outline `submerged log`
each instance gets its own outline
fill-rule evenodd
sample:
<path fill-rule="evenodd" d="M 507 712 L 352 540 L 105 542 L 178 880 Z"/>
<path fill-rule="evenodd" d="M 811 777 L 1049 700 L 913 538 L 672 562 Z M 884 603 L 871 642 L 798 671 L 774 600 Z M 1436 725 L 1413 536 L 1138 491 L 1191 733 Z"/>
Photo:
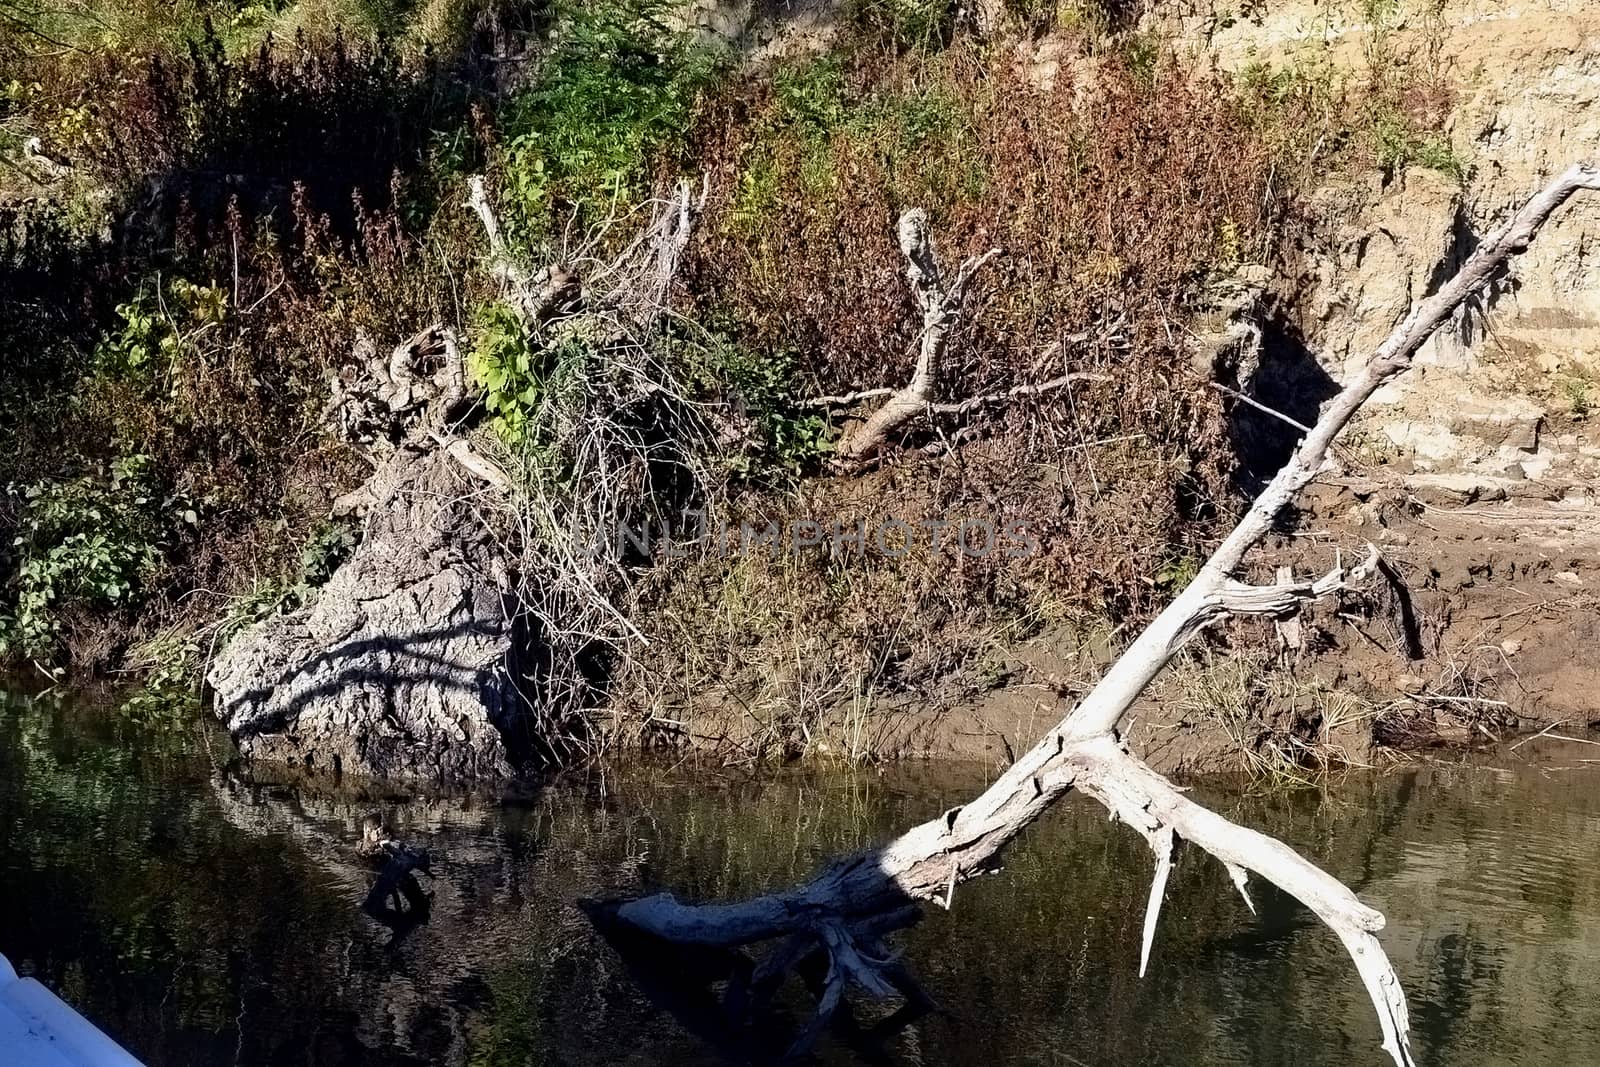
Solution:
<path fill-rule="evenodd" d="M 737 947 L 783 938 L 758 971 L 779 974 L 819 951 L 829 963 L 809 1041 L 835 1012 L 846 989 L 854 985 L 877 997 L 900 992 L 889 968 L 898 966 L 878 941 L 888 929 L 910 922 L 920 902 L 935 901 L 949 909 L 959 883 L 995 868 L 1004 846 L 1070 790 L 1079 788 L 1148 840 L 1156 860 L 1139 971 L 1146 969 L 1174 848 L 1183 840 L 1220 859 L 1248 906 L 1247 875 L 1261 876 L 1309 907 L 1344 943 L 1377 1013 L 1384 1051 L 1401 1067 L 1412 1064 L 1406 996 L 1377 937 L 1385 918 L 1333 877 L 1273 838 L 1235 824 L 1197 804 L 1126 749 L 1117 727 L 1140 695 L 1186 643 L 1206 626 L 1237 613 L 1277 615 L 1305 600 L 1332 594 L 1379 564 L 1375 555 L 1348 577 L 1339 565 L 1321 580 L 1253 588 L 1232 578 L 1248 551 L 1267 534 L 1280 513 L 1322 468 L 1334 440 L 1378 388 L 1406 370 L 1424 342 L 1528 245 L 1549 216 L 1576 192 L 1600 188 L 1600 172 L 1581 164 L 1562 174 L 1498 229 L 1486 236 L 1456 274 L 1413 310 L 1327 407 L 1291 457 L 1176 600 L 1153 620 L 1088 695 L 981 795 L 869 852 L 841 859 L 798 887 L 743 902 L 690 905 L 668 894 L 608 903 L 598 913 L 669 943 Z"/>

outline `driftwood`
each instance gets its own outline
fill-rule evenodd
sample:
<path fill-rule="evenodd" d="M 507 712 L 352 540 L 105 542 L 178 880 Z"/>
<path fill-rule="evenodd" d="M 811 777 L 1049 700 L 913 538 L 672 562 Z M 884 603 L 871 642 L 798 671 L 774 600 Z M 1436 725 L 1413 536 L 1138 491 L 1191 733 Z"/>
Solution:
<path fill-rule="evenodd" d="M 941 376 L 943 360 L 968 289 L 976 273 L 1002 253 L 996 249 L 963 261 L 954 278 L 947 281 L 937 260 L 925 211 L 914 209 L 904 213 L 898 223 L 899 246 L 907 262 L 906 275 L 924 316 L 919 352 L 912 379 L 905 387 L 888 393 L 886 401 L 863 422 L 844 435 L 837 446 L 837 460 L 843 467 L 857 467 L 874 456 L 903 425 L 929 408 Z"/>
<path fill-rule="evenodd" d="M 207 668 L 214 708 L 247 758 L 300 764 L 318 770 L 453 781 L 509 775 L 522 756 L 524 704 L 516 683 L 521 671 L 505 567 L 496 541 L 484 527 L 480 496 L 508 485 L 506 473 L 474 447 L 465 427 L 474 406 L 456 333 L 446 326 L 432 325 L 383 354 L 364 334 L 355 338 L 353 374 L 333 378 L 324 424 L 375 468 L 364 484 L 333 501 L 333 516 L 361 519 L 360 543 L 307 604 L 295 611 L 268 616 L 227 642 Z"/>
<path fill-rule="evenodd" d="M 858 471 L 880 455 L 902 429 L 918 417 L 969 417 L 987 408 L 1064 391 L 1081 382 L 1107 383 L 1114 380 L 1109 374 L 1085 371 L 1067 372 L 1040 383 L 1023 383 L 1002 391 L 950 401 L 936 401 L 951 335 L 958 324 L 966 296 L 977 273 L 1003 253 L 997 248 L 965 260 L 948 281 L 938 261 L 924 210 L 910 209 L 898 221 L 899 246 L 907 264 L 906 276 L 923 316 L 916 361 L 910 382 L 901 388 L 879 387 L 801 400 L 802 408 L 848 409 L 868 400 L 883 398 L 883 404 L 845 432 L 837 443 L 834 465 L 845 472 Z M 1063 352 L 1061 343 L 1046 348 L 1045 355 Z M 1117 327 L 1115 323 L 1103 339 L 1111 341 Z M 1086 341 L 1090 335 L 1084 332 L 1069 340 Z"/>
<path fill-rule="evenodd" d="M 1079 788 L 1145 837 L 1157 858 L 1141 953 L 1141 974 L 1148 961 L 1173 850 L 1183 840 L 1220 859 L 1242 895 L 1253 872 L 1303 902 L 1339 937 L 1349 952 L 1378 1016 L 1384 1049 L 1400 1067 L 1411 1063 L 1405 993 L 1378 939 L 1385 919 L 1334 878 L 1274 839 L 1231 822 L 1190 800 L 1126 749 L 1117 726 L 1138 698 L 1187 641 L 1212 622 L 1237 614 L 1278 615 L 1304 601 L 1333 593 L 1378 564 L 1375 557 L 1347 576 L 1338 566 L 1321 580 L 1255 588 L 1232 579 L 1248 551 L 1266 535 L 1281 510 L 1320 472 L 1335 438 L 1379 387 L 1407 369 L 1423 343 L 1531 241 L 1548 216 L 1578 191 L 1600 188 L 1600 173 L 1580 164 L 1561 175 L 1480 244 L 1455 276 L 1410 312 L 1357 375 L 1328 403 L 1316 425 L 1187 587 L 1139 636 L 1086 697 L 982 794 L 874 850 L 836 861 L 804 885 L 740 903 L 688 905 L 667 894 L 609 903 L 600 912 L 607 922 L 625 924 L 671 944 L 742 946 L 773 939 L 785 940 L 756 970 L 767 986 L 802 957 L 820 950 L 829 962 L 815 1021 L 799 1044 L 814 1038 L 852 984 L 880 996 L 902 991 L 880 939 L 887 931 L 911 923 L 921 901 L 951 905 L 957 884 L 994 868 L 1003 847 L 1069 790 Z M 854 452 L 880 441 L 899 416 L 878 420 L 874 431 L 858 436 Z M 926 304 L 931 319 L 947 313 L 949 290 L 938 290 Z M 935 366 L 939 341 L 924 349 L 926 367 Z"/>
<path fill-rule="evenodd" d="M 507 481 L 506 474 L 455 432 L 474 405 L 457 336 L 451 328 L 435 323 L 395 347 L 385 358 L 364 333 L 358 334 L 354 350 L 358 373 L 349 382 L 337 374 L 330 383 L 330 398 L 322 411 L 323 424 L 371 463 L 377 473 L 360 487 L 336 500 L 332 509 L 334 516 L 359 515 L 388 505 L 399 485 L 423 458 L 439 448 L 468 473 L 502 489 Z"/>

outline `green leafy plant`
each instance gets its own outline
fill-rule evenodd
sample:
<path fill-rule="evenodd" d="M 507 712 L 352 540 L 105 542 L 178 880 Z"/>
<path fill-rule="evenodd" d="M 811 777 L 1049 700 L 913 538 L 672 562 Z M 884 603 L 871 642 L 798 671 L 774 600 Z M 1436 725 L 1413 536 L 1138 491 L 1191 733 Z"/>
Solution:
<path fill-rule="evenodd" d="M 1192 550 L 1179 546 L 1174 548 L 1162 563 L 1155 576 L 1156 585 L 1164 590 L 1173 593 L 1179 592 L 1193 581 L 1198 574 L 1201 564 L 1199 557 Z"/>
<path fill-rule="evenodd" d="M 305 586 L 278 579 L 255 579 L 247 591 L 231 598 L 221 620 L 217 624 L 211 647 L 220 648 L 246 627 L 271 616 L 293 610 L 301 605 Z"/>
<path fill-rule="evenodd" d="M 792 384 L 795 363 L 791 354 L 784 352 L 762 356 L 723 341 L 713 350 L 719 369 L 734 400 L 754 426 L 754 438 L 750 446 L 730 462 L 731 474 L 756 482 L 772 482 L 793 479 L 819 463 L 833 449 L 827 421 L 815 412 L 796 406 Z"/>
<path fill-rule="evenodd" d="M 565 0 L 557 5 L 552 50 L 538 80 L 507 107 L 501 118 L 507 135 L 503 160 L 503 184 L 511 199 L 507 223 L 514 236 L 535 243 L 548 233 L 556 215 L 565 209 L 587 220 L 611 205 L 629 201 L 642 193 L 647 165 L 657 151 L 682 137 L 698 95 L 722 68 L 721 56 L 666 24 L 670 6 L 663 0 Z"/>
<path fill-rule="evenodd" d="M 1155 88 L 1162 58 L 1162 46 L 1159 37 L 1152 33 L 1132 32 L 1119 42 L 1127 68 L 1147 90 Z"/>
<path fill-rule="evenodd" d="M 834 133 L 849 121 L 853 105 L 844 83 L 842 59 L 834 52 L 800 62 L 783 64 L 773 74 L 773 100 L 768 112 L 753 131 L 756 135 L 744 154 L 735 195 L 727 216 L 727 229 L 732 235 L 747 239 L 756 235 L 780 196 L 786 157 L 797 155 L 805 189 L 813 191 L 831 179 L 830 141 Z"/>
<path fill-rule="evenodd" d="M 198 672 L 204 654 L 199 633 L 191 629 L 176 628 L 163 632 L 129 653 L 129 662 L 144 669 L 139 686 L 123 699 L 119 710 L 123 717 L 144 733 L 169 733 L 186 728 L 192 723 L 199 708 Z"/>
<path fill-rule="evenodd" d="M 1565 381 L 1564 388 L 1569 404 L 1569 408 L 1572 415 L 1579 418 L 1585 417 L 1593 411 L 1594 404 L 1590 394 L 1591 388 L 1591 383 L 1581 378 L 1571 377 Z"/>
<path fill-rule="evenodd" d="M 485 305 L 480 311 L 472 331 L 473 345 L 468 360 L 468 372 L 483 391 L 483 403 L 495 430 L 509 446 L 525 444 L 532 416 L 537 406 L 549 368 L 549 352 L 531 346 L 526 329 L 515 311 L 504 303 L 496 302 Z"/>
<path fill-rule="evenodd" d="M 358 528 L 349 523 L 329 519 L 318 522 L 313 528 L 300 556 L 300 574 L 298 586 L 301 590 L 308 591 L 325 584 L 341 564 L 350 557 L 360 540 Z"/>
<path fill-rule="evenodd" d="M 746 239 L 758 236 L 780 197 L 783 171 L 791 168 L 800 178 L 801 196 L 819 205 L 837 200 L 843 158 L 869 156 L 881 162 L 901 202 L 944 202 L 981 195 L 987 178 L 976 151 L 972 116 L 955 94 L 939 83 L 864 93 L 852 90 L 841 55 L 830 53 L 778 68 L 773 75 L 773 102 L 756 124 L 742 159 L 737 188 L 727 218 L 728 233 Z"/>
<path fill-rule="evenodd" d="M 134 299 L 117 306 L 116 314 L 122 325 L 107 336 L 96 351 L 96 368 L 115 377 L 161 383 L 169 382 L 184 354 L 193 350 L 203 336 L 219 328 L 229 315 L 227 291 L 217 286 L 201 285 L 176 277 L 163 286 L 158 278 L 154 285 L 143 287 Z"/>
<path fill-rule="evenodd" d="M 851 0 L 845 10 L 859 29 L 899 48 L 938 48 L 949 41 L 956 27 L 958 5 L 947 0 Z"/>
<path fill-rule="evenodd" d="M 75 605 L 105 607 L 129 602 L 161 558 L 161 537 L 165 524 L 148 457 L 134 456 L 117 460 L 107 478 L 88 476 L 65 480 L 46 480 L 12 491 L 22 504 L 19 531 L 11 546 L 17 564 L 12 580 L 13 603 L 9 614 L 0 617 L 0 655 L 47 656 L 54 651 L 63 606 Z"/>
<path fill-rule="evenodd" d="M 1442 134 L 1421 129 L 1401 109 L 1394 107 L 1380 107 L 1372 112 L 1368 132 L 1379 165 L 1388 169 L 1399 169 L 1411 165 L 1418 165 L 1438 171 L 1460 182 L 1466 178 L 1466 163 L 1453 149 L 1447 137 Z"/>
<path fill-rule="evenodd" d="M 773 77 L 774 121 L 803 136 L 823 136 L 843 124 L 848 115 L 850 102 L 845 83 L 842 57 L 836 53 L 827 53 L 799 64 L 785 65 L 776 70 Z"/>

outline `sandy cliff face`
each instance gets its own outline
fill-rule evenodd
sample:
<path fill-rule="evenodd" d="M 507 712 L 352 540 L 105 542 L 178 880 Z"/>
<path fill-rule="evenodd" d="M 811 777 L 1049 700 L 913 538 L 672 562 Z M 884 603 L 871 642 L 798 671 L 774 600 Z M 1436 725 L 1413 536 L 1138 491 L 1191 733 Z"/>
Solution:
<path fill-rule="evenodd" d="M 1346 439 L 1343 470 L 1316 494 L 1305 517 L 1312 539 L 1372 538 L 1406 580 L 1417 622 L 1406 651 L 1384 650 L 1390 639 L 1344 642 L 1331 654 L 1303 667 L 1421 724 L 1424 733 L 1488 738 L 1518 719 L 1581 724 L 1600 718 L 1593 697 L 1600 675 L 1593 653 L 1600 560 L 1600 200 L 1588 196 L 1561 212 L 1491 295 L 1427 344 L 1413 371 L 1379 395 Z M 1149 24 L 1226 70 L 1297 64 L 1351 78 L 1370 77 L 1373 63 L 1429 64 L 1454 90 L 1445 130 L 1460 176 L 1413 166 L 1396 174 L 1332 175 L 1313 196 L 1310 231 L 1275 285 L 1286 326 L 1277 359 L 1307 363 L 1335 383 L 1360 366 L 1397 321 L 1527 197 L 1574 161 L 1600 162 L 1600 5 L 1580 0 L 1358 3 L 1274 2 L 1257 20 L 1229 16 L 1220 2 L 1187 18 Z"/>
<path fill-rule="evenodd" d="M 1600 157 L 1600 6 L 1580 0 L 1413 0 L 1359 4 L 1350 0 L 1273 3 L 1255 19 L 1240 16 L 1219 0 L 1193 14 L 1152 24 L 1223 69 L 1238 71 L 1255 64 L 1326 70 L 1360 78 L 1378 64 L 1409 66 L 1442 74 L 1454 96 L 1446 129 L 1452 153 L 1465 167 L 1465 181 L 1417 166 L 1389 179 L 1380 174 L 1334 177 L 1319 194 L 1298 277 L 1285 279 L 1286 294 L 1309 352 L 1335 380 L 1360 364 L 1405 311 L 1523 199 L 1571 162 Z M 1415 490 L 1444 499 L 1593 497 L 1600 466 L 1600 432 L 1589 409 L 1600 408 L 1600 270 L 1596 270 L 1600 201 L 1587 197 L 1556 218 L 1491 298 L 1428 344 L 1414 372 L 1384 394 L 1366 418 L 1363 445 L 1372 457 L 1396 461 Z"/>

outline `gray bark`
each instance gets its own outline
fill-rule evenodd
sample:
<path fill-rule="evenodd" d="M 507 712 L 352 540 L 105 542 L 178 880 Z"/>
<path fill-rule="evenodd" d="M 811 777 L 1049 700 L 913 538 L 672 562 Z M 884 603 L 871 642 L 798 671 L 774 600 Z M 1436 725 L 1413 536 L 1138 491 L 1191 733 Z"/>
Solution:
<path fill-rule="evenodd" d="M 268 619 L 237 636 L 212 663 L 208 676 L 216 711 L 246 758 L 296 763 L 319 769 L 450 782 L 504 776 L 512 770 L 505 739 L 523 712 L 516 677 L 513 612 L 506 598 L 499 554 L 468 498 L 481 487 L 442 449 L 422 453 L 400 452 L 379 472 L 391 500 L 370 514 L 364 540 L 306 609 Z"/>
<path fill-rule="evenodd" d="M 522 716 L 513 633 L 515 616 L 501 552 L 473 498 L 484 490 L 503 491 L 506 476 L 450 430 L 468 396 L 461 356 L 453 333 L 435 325 L 396 347 L 386 358 L 358 341 L 364 369 L 354 382 L 337 381 L 325 417 L 337 432 L 376 465 L 367 483 L 335 504 L 335 512 L 365 514 L 362 541 L 305 608 L 252 625 L 223 647 L 206 672 L 214 707 L 244 756 L 339 772 L 451 782 L 505 776 L 513 769 L 507 744 Z"/>
<path fill-rule="evenodd" d="M 1001 254 L 997 249 L 962 262 L 954 278 L 947 282 L 937 259 L 925 211 L 913 208 L 901 215 L 898 225 L 899 246 L 907 264 L 906 277 L 923 312 L 923 326 L 912 380 L 903 388 L 890 392 L 884 404 L 838 442 L 837 460 L 844 469 L 857 469 L 875 456 L 896 432 L 917 415 L 928 412 L 942 375 L 944 358 L 966 294 L 975 273 Z M 953 407 L 965 413 L 962 404 Z"/>

